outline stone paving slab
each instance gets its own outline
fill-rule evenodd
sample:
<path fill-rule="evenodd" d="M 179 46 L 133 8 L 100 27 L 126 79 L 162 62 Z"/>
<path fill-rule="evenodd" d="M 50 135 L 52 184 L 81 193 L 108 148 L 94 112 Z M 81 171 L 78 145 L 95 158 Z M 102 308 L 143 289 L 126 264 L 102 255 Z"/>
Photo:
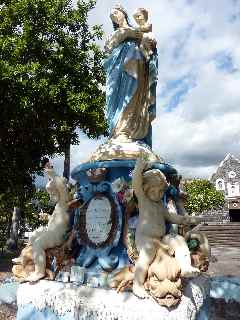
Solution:
<path fill-rule="evenodd" d="M 226 246 L 222 247 L 214 247 L 211 249 L 212 257 L 209 268 L 208 273 L 211 277 L 216 276 L 233 276 L 240 277 L 240 247 L 231 247 Z"/>

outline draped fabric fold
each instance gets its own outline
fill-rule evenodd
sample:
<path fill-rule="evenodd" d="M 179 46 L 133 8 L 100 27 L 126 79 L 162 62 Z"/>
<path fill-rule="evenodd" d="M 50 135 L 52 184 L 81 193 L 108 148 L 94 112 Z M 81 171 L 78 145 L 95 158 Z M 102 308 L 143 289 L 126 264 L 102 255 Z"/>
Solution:
<path fill-rule="evenodd" d="M 119 138 L 124 138 L 130 140 L 144 141 L 151 147 L 151 121 L 156 117 L 156 93 L 157 71 L 157 52 L 155 52 L 148 63 L 140 50 L 136 41 L 127 39 L 116 46 L 109 55 L 104 64 L 107 76 L 106 91 L 106 112 L 109 128 L 109 134 L 112 139 Z"/>

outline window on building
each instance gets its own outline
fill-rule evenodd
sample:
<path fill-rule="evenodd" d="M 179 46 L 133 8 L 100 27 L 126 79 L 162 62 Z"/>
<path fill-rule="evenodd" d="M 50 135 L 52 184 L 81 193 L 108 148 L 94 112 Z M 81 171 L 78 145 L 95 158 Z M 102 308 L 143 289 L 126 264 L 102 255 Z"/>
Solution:
<path fill-rule="evenodd" d="M 233 183 L 235 184 L 229 183 L 228 184 L 227 188 L 228 192 L 228 196 L 231 197 L 235 197 L 240 195 L 239 183 Z"/>
<path fill-rule="evenodd" d="M 228 176 L 231 180 L 232 179 L 236 177 L 236 173 L 234 171 L 230 171 L 228 174 Z"/>
<path fill-rule="evenodd" d="M 217 179 L 216 182 L 216 189 L 219 190 L 225 190 L 225 186 L 224 181 L 223 179 Z"/>
<path fill-rule="evenodd" d="M 218 187 L 221 191 L 223 189 L 223 185 L 222 181 L 219 181 L 218 183 Z"/>

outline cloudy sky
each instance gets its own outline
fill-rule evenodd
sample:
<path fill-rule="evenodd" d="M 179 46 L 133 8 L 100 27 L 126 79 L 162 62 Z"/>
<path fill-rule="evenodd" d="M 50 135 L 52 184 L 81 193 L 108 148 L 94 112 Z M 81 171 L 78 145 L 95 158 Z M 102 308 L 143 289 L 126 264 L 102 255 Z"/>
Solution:
<path fill-rule="evenodd" d="M 186 177 L 201 177 L 208 178 L 228 152 L 240 157 L 240 114 L 239 110 L 240 106 L 240 0 L 130 0 L 132 1 L 122 0 L 121 4 L 126 8 L 130 16 L 137 7 L 144 7 L 149 10 L 154 32 L 158 42 L 159 64 L 159 77 L 157 93 L 157 117 L 153 124 L 153 149 L 169 163 L 173 165 Z M 113 31 L 109 16 L 110 8 L 115 5 L 118 1 L 106 0 L 98 0 L 97 6 L 91 13 L 89 20 L 91 24 L 102 24 L 106 35 Z M 80 146 L 72 148 L 72 168 L 81 163 L 103 140 L 90 141 L 83 135 Z M 62 159 L 58 158 L 55 162 L 60 171 L 62 166 Z"/>

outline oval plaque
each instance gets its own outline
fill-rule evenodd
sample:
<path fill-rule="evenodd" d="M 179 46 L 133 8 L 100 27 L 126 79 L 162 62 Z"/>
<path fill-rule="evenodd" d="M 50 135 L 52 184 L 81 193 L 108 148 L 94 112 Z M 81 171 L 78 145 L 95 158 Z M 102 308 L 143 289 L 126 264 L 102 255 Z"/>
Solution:
<path fill-rule="evenodd" d="M 89 240 L 97 245 L 104 242 L 108 239 L 111 228 L 112 223 L 111 222 L 111 204 L 107 197 L 100 197 L 98 198 L 93 198 L 90 202 L 86 211 L 86 230 Z"/>
<path fill-rule="evenodd" d="M 102 194 L 100 194 L 92 197 L 88 203 L 82 209 L 80 215 L 80 237 L 83 243 L 87 244 L 88 246 L 96 248 L 104 246 L 110 244 L 114 237 L 116 232 L 116 225 L 115 208 L 113 200 L 107 196 Z"/>

